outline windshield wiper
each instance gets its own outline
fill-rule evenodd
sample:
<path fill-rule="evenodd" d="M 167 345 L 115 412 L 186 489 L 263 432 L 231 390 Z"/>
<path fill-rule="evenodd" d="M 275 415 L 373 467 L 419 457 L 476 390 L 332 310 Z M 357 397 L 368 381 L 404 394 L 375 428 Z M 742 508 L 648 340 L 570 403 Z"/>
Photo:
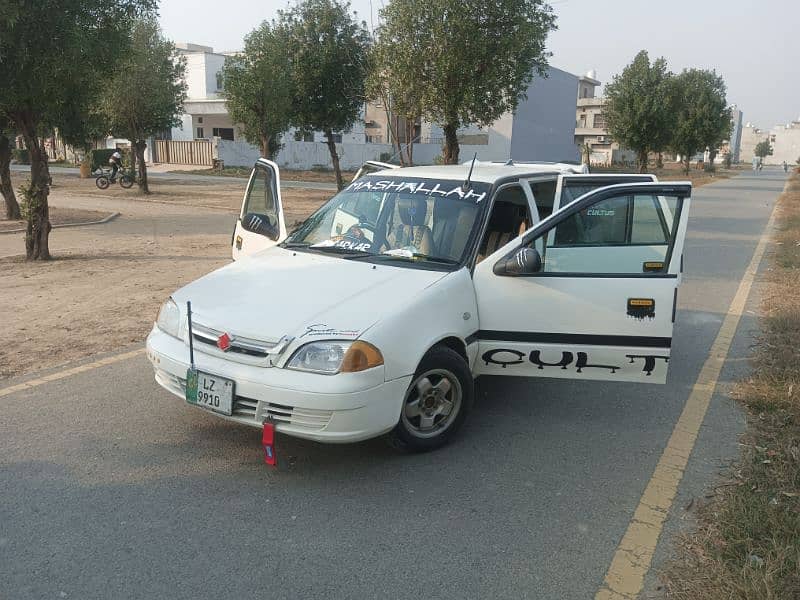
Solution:
<path fill-rule="evenodd" d="M 308 246 L 311 250 L 335 254 L 355 256 L 366 255 L 372 255 L 365 251 L 351 248 L 332 246 Z"/>
<path fill-rule="evenodd" d="M 457 265 L 460 261 L 444 257 L 440 257 L 421 253 L 413 253 L 408 255 L 404 254 L 394 254 L 380 253 L 382 254 L 371 255 L 376 258 L 383 258 L 389 260 L 397 259 L 412 262 L 419 260 L 450 265 Z"/>
<path fill-rule="evenodd" d="M 280 247 L 287 248 L 297 248 L 308 247 L 310 244 L 307 242 L 305 242 L 283 241 L 280 245 Z"/>

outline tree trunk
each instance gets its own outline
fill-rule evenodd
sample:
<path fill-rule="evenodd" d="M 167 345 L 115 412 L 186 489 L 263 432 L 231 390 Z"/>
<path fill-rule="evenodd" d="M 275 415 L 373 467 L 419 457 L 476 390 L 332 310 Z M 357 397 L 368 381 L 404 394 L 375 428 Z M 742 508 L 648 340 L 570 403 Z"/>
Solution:
<path fill-rule="evenodd" d="M 443 163 L 449 165 L 454 164 L 458 164 L 459 160 L 459 144 L 457 136 L 457 127 L 453 124 L 446 124 L 443 128 L 445 138 L 445 142 L 443 148 Z"/>
<path fill-rule="evenodd" d="M 37 124 L 32 115 L 25 113 L 14 115 L 14 121 L 20 128 L 30 156 L 31 170 L 29 196 L 25 199 L 27 224 L 25 240 L 26 250 L 26 259 L 31 260 L 49 260 L 51 256 L 49 250 L 49 236 L 50 230 L 48 198 L 50 181 L 47 152 L 37 134 Z"/>
<path fill-rule="evenodd" d="M 658 152 L 657 156 L 656 167 L 659 169 L 663 169 L 663 154 L 662 152 Z"/>
<path fill-rule="evenodd" d="M 637 153 L 637 165 L 639 173 L 646 173 L 648 165 L 648 150 L 639 150 Z"/>
<path fill-rule="evenodd" d="M 134 143 L 134 152 L 138 166 L 138 186 L 141 193 L 148 194 L 150 193 L 147 176 L 147 172 L 146 163 L 144 157 L 144 153 L 147 146 L 146 140 L 140 139 Z"/>
<path fill-rule="evenodd" d="M 715 169 L 715 165 L 714 161 L 715 161 L 717 155 L 717 151 L 712 149 L 713 150 L 709 150 L 709 162 L 707 168 L 708 171 L 714 171 Z"/>
<path fill-rule="evenodd" d="M 416 119 L 406 118 L 406 138 L 407 142 L 406 149 L 407 166 L 413 166 L 413 146 L 415 142 L 415 137 L 414 135 Z"/>
<path fill-rule="evenodd" d="M 338 155 L 336 150 L 336 146 L 333 140 L 333 135 L 330 129 L 325 129 L 326 141 L 330 154 L 336 178 L 337 188 L 338 190 L 342 190 L 344 186 L 343 183 Z"/>
<path fill-rule="evenodd" d="M 130 168 L 132 173 L 136 173 L 137 167 L 137 157 L 135 141 L 133 141 L 131 149 L 131 164 Z"/>
<path fill-rule="evenodd" d="M 271 136 L 263 132 L 260 136 L 260 152 L 262 157 L 272 161 L 272 157 L 270 147 Z"/>
<path fill-rule="evenodd" d="M 691 166 L 691 155 L 687 152 L 683 159 L 684 165 L 684 174 L 688 176 Z"/>
<path fill-rule="evenodd" d="M 6 136 L 0 135 L 0 192 L 4 197 L 6 209 L 6 218 L 9 220 L 21 220 L 20 208 L 15 196 L 11 181 L 10 170 L 11 150 L 10 141 Z"/>
<path fill-rule="evenodd" d="M 402 143 L 399 134 L 399 117 L 393 115 L 389 120 L 389 126 L 392 138 L 393 149 L 397 151 L 395 153 L 399 160 L 402 167 L 406 166 L 403 152 Z"/>

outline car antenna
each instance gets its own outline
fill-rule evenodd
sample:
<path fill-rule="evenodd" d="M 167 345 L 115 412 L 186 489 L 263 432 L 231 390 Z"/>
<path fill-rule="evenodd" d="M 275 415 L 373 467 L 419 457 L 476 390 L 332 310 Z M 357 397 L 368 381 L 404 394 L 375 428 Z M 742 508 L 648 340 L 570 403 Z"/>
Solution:
<path fill-rule="evenodd" d="M 471 189 L 471 176 L 473 171 L 477 156 L 477 152 L 475 152 L 473 157 L 467 177 L 462 186 L 462 192 L 466 192 Z"/>

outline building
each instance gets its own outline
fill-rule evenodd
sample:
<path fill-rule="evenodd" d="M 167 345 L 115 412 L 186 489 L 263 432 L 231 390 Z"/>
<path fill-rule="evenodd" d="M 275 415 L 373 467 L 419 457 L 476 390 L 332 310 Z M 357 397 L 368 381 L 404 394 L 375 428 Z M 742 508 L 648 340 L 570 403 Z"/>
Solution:
<path fill-rule="evenodd" d="M 606 120 L 603 111 L 605 99 L 597 94 L 597 89 L 602 83 L 596 78 L 596 74 L 593 70 L 578 78 L 578 91 L 574 142 L 583 155 L 585 146 L 590 146 L 590 164 L 609 165 L 613 163 L 625 163 L 635 161 L 635 153 L 621 148 L 619 144 L 613 141 L 608 133 Z"/>
<path fill-rule="evenodd" d="M 748 122 L 742 129 L 739 157 L 739 162 L 750 163 L 755 156 L 755 147 L 761 142 L 770 139 L 770 133 L 755 126 Z"/>
<path fill-rule="evenodd" d="M 579 77 L 550 66 L 546 77 L 535 76 L 527 91 L 527 98 L 518 104 L 516 111 L 506 113 L 488 127 L 467 126 L 459 129 L 460 157 L 462 161 L 471 158 L 476 152 L 480 161 L 504 161 L 510 159 L 521 161 L 577 162 L 581 159 L 574 140 L 575 124 L 573 108 Z M 432 162 L 441 151 L 443 136 L 442 127 L 423 121 L 421 128 L 421 146 L 429 146 L 424 149 L 414 147 L 415 160 Z"/>
<path fill-rule="evenodd" d="M 790 165 L 800 164 L 800 116 L 798 119 L 788 124 L 776 127 L 771 130 L 771 140 L 773 148 L 773 155 L 766 158 L 765 164 L 781 164 L 785 162 Z"/>
<path fill-rule="evenodd" d="M 172 129 L 171 136 L 173 140 L 187 140 L 219 138 L 232 141 L 238 140 L 240 135 L 228 114 L 224 99 L 221 94 L 223 90 L 222 71 L 227 53 L 215 53 L 211 47 L 187 43 L 176 43 L 176 50 L 186 61 L 185 81 L 187 85 L 187 98 L 184 104 L 184 112 L 181 126 Z"/>
<path fill-rule="evenodd" d="M 732 126 L 730 139 L 727 144 L 727 150 L 731 155 L 731 159 L 734 164 L 739 163 L 741 156 L 742 127 L 743 117 L 743 112 L 735 105 L 731 105 L 731 118 Z"/>
<path fill-rule="evenodd" d="M 535 77 L 528 90 L 527 99 L 521 102 L 515 111 L 506 113 L 488 127 L 466 126 L 458 131 L 462 161 L 477 153 L 479 160 L 579 161 L 580 157 L 574 142 L 575 124 L 573 108 L 578 82 L 578 77 L 551 66 L 547 77 Z M 194 44 L 180 43 L 175 46 L 186 61 L 187 98 L 180 126 L 172 129 L 168 140 L 156 143 L 158 159 L 169 161 L 179 156 L 195 164 L 210 165 L 215 159 L 229 166 L 250 166 L 259 156 L 259 149 L 246 141 L 239 128 L 230 118 L 225 104 L 222 72 L 226 57 L 233 53 L 216 53 L 211 47 Z M 410 125 L 403 119 L 391 114 L 379 100 L 366 103 L 361 117 L 348 131 L 333 133 L 342 168 L 355 169 L 367 160 L 396 160 L 397 144 L 413 143 L 413 159 L 416 164 L 432 164 L 440 158 L 443 139 L 441 127 L 423 121 Z M 324 133 L 290 130 L 283 137 L 283 147 L 276 160 L 281 167 L 300 169 L 330 168 L 330 159 Z M 169 142 L 197 142 L 190 152 L 177 148 L 172 152 L 164 146 Z"/>

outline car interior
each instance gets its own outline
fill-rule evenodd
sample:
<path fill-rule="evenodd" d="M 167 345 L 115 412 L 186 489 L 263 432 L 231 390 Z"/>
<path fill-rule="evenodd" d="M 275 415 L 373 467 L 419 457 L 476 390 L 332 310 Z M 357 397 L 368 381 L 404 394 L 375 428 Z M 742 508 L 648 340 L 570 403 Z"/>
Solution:
<path fill-rule="evenodd" d="M 532 221 L 527 198 L 521 186 L 513 185 L 499 191 L 491 211 L 488 224 L 478 251 L 477 262 L 481 262 L 485 257 L 493 253 L 512 240 L 521 235 L 532 225 Z"/>

